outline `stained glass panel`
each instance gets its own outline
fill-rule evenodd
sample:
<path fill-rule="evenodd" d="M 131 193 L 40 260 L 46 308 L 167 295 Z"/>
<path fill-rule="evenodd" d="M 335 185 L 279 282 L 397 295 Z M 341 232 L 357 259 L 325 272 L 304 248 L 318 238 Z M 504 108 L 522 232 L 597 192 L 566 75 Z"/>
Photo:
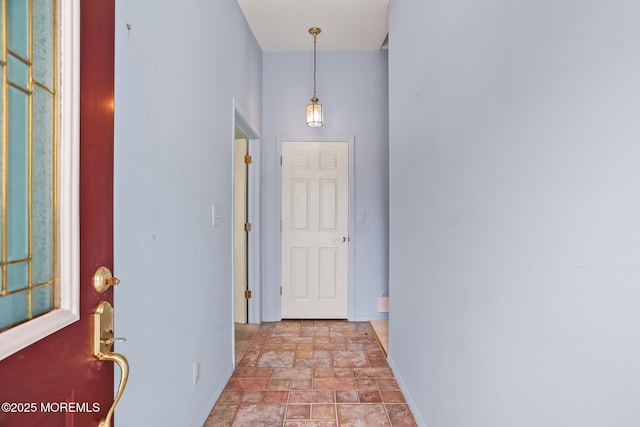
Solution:
<path fill-rule="evenodd" d="M 0 298 L 0 330 L 23 322 L 28 319 L 28 291 L 25 291 L 13 294 Z"/>
<path fill-rule="evenodd" d="M 30 61 L 29 42 L 29 1 L 25 0 L 7 0 L 7 41 L 8 49 Z"/>
<path fill-rule="evenodd" d="M 56 0 L 0 0 L 0 15 L 6 10 L 6 19 L 0 21 L 7 26 L 6 31 L 0 31 L 1 37 L 8 37 L 0 45 L 3 49 L 0 68 L 7 67 L 1 92 L 8 99 L 1 103 L 0 122 L 1 147 L 0 156 L 7 156 L 0 164 L 0 194 L 4 203 L 0 213 L 0 248 L 7 250 L 0 254 L 0 332 L 55 309 L 56 281 L 56 196 L 57 128 L 56 123 L 57 83 Z"/>
<path fill-rule="evenodd" d="M 54 38 L 52 38 L 54 21 L 54 0 L 34 0 L 33 25 L 34 29 L 33 44 L 34 79 L 49 88 L 54 88 Z"/>
<path fill-rule="evenodd" d="M 34 289 L 33 294 L 33 300 L 32 307 L 34 317 L 45 313 L 52 309 L 54 305 L 54 293 L 53 284 L 41 286 Z"/>
<path fill-rule="evenodd" d="M 54 110 L 54 96 L 46 90 L 36 86 L 34 90 L 34 114 L 32 166 L 33 170 L 32 213 L 33 272 L 32 283 L 37 284 L 52 280 L 54 275 L 54 217 L 53 213 L 54 167 L 54 128 L 53 124 Z"/>
<path fill-rule="evenodd" d="M 29 72 L 30 66 L 25 63 L 12 55 L 8 55 L 8 77 L 10 82 L 14 83 L 27 90 L 29 86 Z"/>
<path fill-rule="evenodd" d="M 8 157 L 7 220 L 7 238 L 8 262 L 28 258 L 29 254 L 28 233 L 28 191 L 29 187 L 28 166 L 28 149 L 29 111 L 28 107 L 29 95 L 20 90 L 9 86 L 8 108 L 9 106 L 8 117 L 9 121 L 8 128 Z"/>

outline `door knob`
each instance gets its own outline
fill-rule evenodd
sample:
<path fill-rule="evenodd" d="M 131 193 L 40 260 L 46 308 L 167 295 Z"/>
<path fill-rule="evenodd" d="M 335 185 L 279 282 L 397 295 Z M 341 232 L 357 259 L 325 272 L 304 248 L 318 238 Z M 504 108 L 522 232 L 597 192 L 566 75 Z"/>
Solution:
<path fill-rule="evenodd" d="M 112 346 L 114 342 L 124 341 L 126 339 L 120 338 L 114 338 L 113 331 L 113 308 L 107 301 L 102 301 L 93 315 L 93 327 L 92 354 L 101 361 L 111 361 L 115 363 L 120 367 L 121 373 L 120 383 L 113 403 L 107 413 L 106 417 L 101 420 L 98 427 L 111 427 L 111 421 L 115 408 L 123 393 L 129 376 L 129 366 L 127 360 L 123 355 L 112 352 Z"/>
<path fill-rule="evenodd" d="M 103 293 L 110 288 L 109 287 L 118 285 L 120 282 L 120 280 L 114 277 L 111 272 L 107 267 L 101 266 L 96 271 L 93 277 L 93 281 L 94 289 L 99 292 Z"/>
<path fill-rule="evenodd" d="M 341 242 L 345 242 L 350 240 L 350 238 L 348 237 L 342 236 L 337 239 L 334 241 Z"/>

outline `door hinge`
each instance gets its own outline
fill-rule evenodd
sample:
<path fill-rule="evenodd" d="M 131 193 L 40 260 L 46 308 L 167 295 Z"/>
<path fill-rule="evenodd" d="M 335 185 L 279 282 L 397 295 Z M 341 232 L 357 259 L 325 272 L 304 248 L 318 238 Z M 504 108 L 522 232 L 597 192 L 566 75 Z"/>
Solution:
<path fill-rule="evenodd" d="M 250 232 L 251 230 L 251 223 L 245 223 L 244 226 L 244 231 L 246 232 Z"/>
<path fill-rule="evenodd" d="M 280 294 L 282 297 L 283 291 L 282 286 L 280 286 Z"/>
<path fill-rule="evenodd" d="M 251 299 L 252 296 L 251 291 L 252 290 L 245 290 L 245 299 Z"/>
<path fill-rule="evenodd" d="M 244 159 L 245 164 L 251 164 L 252 162 L 252 156 L 250 155 L 246 155 L 245 154 Z"/>
<path fill-rule="evenodd" d="M 280 164 L 282 167 L 283 159 L 282 161 L 282 156 L 280 156 Z"/>

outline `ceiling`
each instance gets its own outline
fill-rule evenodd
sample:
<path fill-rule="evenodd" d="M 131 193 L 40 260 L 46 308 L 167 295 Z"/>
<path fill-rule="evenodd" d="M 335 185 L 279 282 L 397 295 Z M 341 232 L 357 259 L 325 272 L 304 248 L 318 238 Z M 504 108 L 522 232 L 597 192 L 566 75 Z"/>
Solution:
<path fill-rule="evenodd" d="M 319 27 L 322 31 L 317 37 L 317 51 L 345 51 L 378 50 L 383 48 L 388 32 L 388 8 L 389 0 L 237 0 L 251 29 L 263 51 L 304 51 L 313 50 L 313 39 L 308 30 L 312 27 Z"/>

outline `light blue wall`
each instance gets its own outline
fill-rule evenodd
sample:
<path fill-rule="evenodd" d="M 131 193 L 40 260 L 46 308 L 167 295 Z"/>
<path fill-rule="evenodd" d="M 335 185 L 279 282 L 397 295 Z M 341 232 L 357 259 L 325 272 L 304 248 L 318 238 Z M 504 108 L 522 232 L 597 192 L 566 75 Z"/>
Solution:
<path fill-rule="evenodd" d="M 279 231 L 279 218 L 276 205 L 280 188 L 276 182 L 279 165 L 276 144 L 277 137 L 326 138 L 338 136 L 353 136 L 355 143 L 355 229 L 351 234 L 351 244 L 355 246 L 355 257 L 352 261 L 354 271 L 352 320 L 365 320 L 385 317 L 377 312 L 377 298 L 388 289 L 388 98 L 387 51 L 367 52 L 317 52 L 317 93 L 325 113 L 325 126 L 313 129 L 305 125 L 305 107 L 312 95 L 313 57 L 311 52 L 265 52 L 264 57 L 262 192 L 262 270 L 263 320 L 280 320 L 278 274 L 280 258 L 277 235 Z M 363 213 L 365 217 L 364 223 L 356 219 Z"/>
<path fill-rule="evenodd" d="M 640 2 L 627 0 L 595 1 L 495 1 L 392 0 L 390 10 L 390 347 L 390 359 L 419 418 L 430 427 L 640 426 L 640 226 L 640 53 Z"/>
<path fill-rule="evenodd" d="M 128 341 L 115 347 L 129 358 L 131 369 L 129 383 L 116 414 L 119 427 L 159 426 L 201 426 L 232 371 L 231 197 L 232 181 L 233 100 L 235 96 L 255 130 L 261 127 L 262 53 L 251 33 L 235 0 L 185 0 L 177 2 L 150 0 L 118 0 L 116 20 L 115 181 L 115 273 L 122 281 L 116 292 L 116 335 L 127 337 Z M 201 362 L 201 377 L 196 387 L 192 386 L 192 363 Z M 223 224 L 212 228 L 212 206 L 215 202 Z"/>

